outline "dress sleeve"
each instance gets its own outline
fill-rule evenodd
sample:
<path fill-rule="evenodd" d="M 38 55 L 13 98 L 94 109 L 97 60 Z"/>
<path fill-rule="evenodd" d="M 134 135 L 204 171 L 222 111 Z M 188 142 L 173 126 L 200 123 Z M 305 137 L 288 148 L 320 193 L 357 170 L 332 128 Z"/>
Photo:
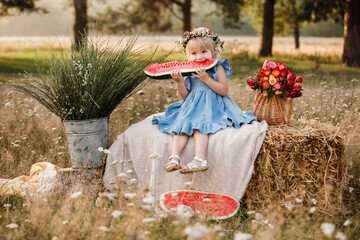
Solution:
<path fill-rule="evenodd" d="M 228 81 L 230 76 L 232 72 L 232 71 L 231 67 L 230 67 L 228 59 L 222 59 L 224 60 L 219 60 L 218 65 L 222 65 L 225 71 L 225 72 L 227 79 Z"/>
<path fill-rule="evenodd" d="M 191 76 L 188 76 L 184 77 L 184 82 L 186 87 L 189 92 L 190 92 L 191 88 Z"/>

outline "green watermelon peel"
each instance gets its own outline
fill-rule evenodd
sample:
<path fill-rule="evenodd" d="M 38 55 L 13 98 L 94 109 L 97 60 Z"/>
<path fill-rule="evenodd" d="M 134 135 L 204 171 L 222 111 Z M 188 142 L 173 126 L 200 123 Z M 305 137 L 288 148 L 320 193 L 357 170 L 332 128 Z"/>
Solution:
<path fill-rule="evenodd" d="M 206 69 L 204 70 L 209 70 L 213 68 L 217 65 L 218 61 L 217 59 L 209 59 L 201 62 L 193 61 L 184 61 L 180 62 L 176 61 L 168 62 L 160 64 L 156 63 L 149 66 L 144 70 L 145 74 L 150 78 L 160 80 L 167 79 L 171 78 L 171 72 L 177 69 L 179 69 L 181 72 L 183 76 L 190 76 L 197 71 L 195 69 L 201 67 Z"/>

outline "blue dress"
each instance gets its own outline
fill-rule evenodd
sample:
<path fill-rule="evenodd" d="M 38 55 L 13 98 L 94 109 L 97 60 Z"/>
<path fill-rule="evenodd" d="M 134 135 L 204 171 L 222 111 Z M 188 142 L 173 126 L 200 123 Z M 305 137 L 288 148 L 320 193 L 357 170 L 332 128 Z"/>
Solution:
<path fill-rule="evenodd" d="M 207 85 L 199 79 L 193 76 L 189 76 L 184 78 L 185 85 L 189 93 L 186 99 L 169 105 L 166 110 L 164 116 L 154 116 L 151 124 L 158 124 L 158 129 L 164 133 L 183 135 L 183 134 L 192 135 L 194 129 L 198 129 L 203 134 L 215 133 L 219 130 L 232 126 L 239 129 L 242 123 L 249 123 L 257 119 L 250 110 L 244 114 L 229 96 L 222 96 L 216 93 Z M 231 74 L 231 69 L 228 60 L 224 59 L 219 61 L 217 65 L 212 69 L 207 71 L 210 77 L 217 81 L 217 69 L 219 64 L 221 64 L 225 70 L 225 73 L 228 81 Z"/>

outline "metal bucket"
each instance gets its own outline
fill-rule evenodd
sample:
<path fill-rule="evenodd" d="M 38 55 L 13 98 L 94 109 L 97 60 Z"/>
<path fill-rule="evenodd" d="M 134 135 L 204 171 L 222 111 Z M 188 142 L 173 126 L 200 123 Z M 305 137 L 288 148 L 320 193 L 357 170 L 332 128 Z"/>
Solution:
<path fill-rule="evenodd" d="M 108 145 L 108 118 L 97 118 L 99 119 L 77 120 L 69 120 L 63 121 L 66 131 L 70 156 L 71 160 L 72 168 L 79 168 L 83 169 L 94 168 L 100 168 L 103 164 L 103 158 L 104 156 L 102 152 L 98 151 L 98 148 L 101 147 L 105 149 Z"/>

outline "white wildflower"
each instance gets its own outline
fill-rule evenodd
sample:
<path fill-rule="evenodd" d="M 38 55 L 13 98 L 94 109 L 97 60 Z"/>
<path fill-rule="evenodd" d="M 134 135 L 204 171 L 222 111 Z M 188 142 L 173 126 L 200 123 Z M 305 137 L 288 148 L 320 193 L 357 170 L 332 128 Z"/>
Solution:
<path fill-rule="evenodd" d="M 196 224 L 192 226 L 188 226 L 184 229 L 184 233 L 188 236 L 188 239 L 201 239 L 206 235 L 208 234 L 209 230 L 206 226 L 199 223 L 196 223 Z"/>
<path fill-rule="evenodd" d="M 143 221 L 143 223 L 147 223 L 154 222 L 157 220 L 154 218 L 144 218 Z"/>
<path fill-rule="evenodd" d="M 118 195 L 116 193 L 102 192 L 104 193 L 99 193 L 99 196 L 102 197 L 106 198 L 110 200 L 115 200 L 115 199 Z"/>
<path fill-rule="evenodd" d="M 311 214 L 315 212 L 316 211 L 316 207 L 311 207 L 309 210 L 310 215 Z"/>
<path fill-rule="evenodd" d="M 98 150 L 98 151 L 103 152 L 104 152 L 104 151 L 103 147 L 99 147 Z"/>
<path fill-rule="evenodd" d="M 341 232 L 337 232 L 335 236 L 335 238 L 342 240 L 346 240 L 347 238 L 345 234 Z"/>
<path fill-rule="evenodd" d="M 111 152 L 107 149 L 105 149 L 104 152 L 104 154 L 109 154 Z"/>
<path fill-rule="evenodd" d="M 235 232 L 234 239 L 235 240 L 250 240 L 252 237 L 252 235 L 248 233 L 237 232 L 236 234 Z"/>
<path fill-rule="evenodd" d="M 1 214 L 0 216 L 0 220 L 2 218 Z"/>
<path fill-rule="evenodd" d="M 136 206 L 135 205 L 134 203 L 128 203 L 127 206 L 132 207 Z"/>
<path fill-rule="evenodd" d="M 117 175 L 119 178 L 129 178 L 129 177 L 126 173 L 122 172 Z"/>
<path fill-rule="evenodd" d="M 295 201 L 297 203 L 302 203 L 302 199 L 298 198 L 296 198 Z"/>
<path fill-rule="evenodd" d="M 352 193 L 354 189 L 355 188 L 349 187 L 349 192 Z"/>
<path fill-rule="evenodd" d="M 80 191 L 78 192 L 76 192 L 71 195 L 70 198 L 73 199 L 78 198 L 81 194 L 82 196 L 82 192 Z"/>
<path fill-rule="evenodd" d="M 317 204 L 317 200 L 313 198 L 311 200 L 314 205 L 316 205 Z"/>
<path fill-rule="evenodd" d="M 121 211 L 115 210 L 117 211 L 115 211 L 110 215 L 114 218 L 118 218 L 123 215 L 123 212 Z"/>
<path fill-rule="evenodd" d="M 263 219 L 263 215 L 262 217 L 261 213 L 256 213 L 255 216 L 255 220 L 259 220 L 258 221 Z"/>
<path fill-rule="evenodd" d="M 112 162 L 112 165 L 115 165 L 119 162 L 115 160 L 115 161 Z"/>
<path fill-rule="evenodd" d="M 324 234 L 328 237 L 331 237 L 335 229 L 335 225 L 330 223 L 322 223 L 320 227 L 320 228 Z"/>
<path fill-rule="evenodd" d="M 343 226 L 347 226 L 353 223 L 351 222 L 353 221 L 347 220 L 346 220 L 343 224 Z"/>
<path fill-rule="evenodd" d="M 136 197 L 136 193 L 125 193 L 124 196 L 125 198 L 132 199 Z"/>
<path fill-rule="evenodd" d="M 10 107 L 10 108 L 14 106 L 14 105 L 9 102 L 6 102 L 5 105 L 6 107 Z"/>
<path fill-rule="evenodd" d="M 13 184 L 11 184 L 7 187 L 10 189 L 14 189 L 15 185 Z"/>
<path fill-rule="evenodd" d="M 58 240 L 60 239 L 56 236 L 53 236 L 51 240 Z"/>
<path fill-rule="evenodd" d="M 274 229 L 274 225 L 273 225 L 270 223 L 268 224 L 269 228 Z"/>
<path fill-rule="evenodd" d="M 65 220 L 61 223 L 64 225 L 68 224 L 70 222 L 67 220 Z"/>
<path fill-rule="evenodd" d="M 157 160 L 161 158 L 162 156 L 161 155 L 157 153 L 154 153 L 149 156 L 151 158 L 149 159 L 153 159 Z"/>
<path fill-rule="evenodd" d="M 181 204 L 179 205 L 175 208 L 169 209 L 172 211 L 178 216 L 182 218 L 190 218 L 194 216 L 195 215 L 194 211 L 191 207 L 184 205 Z"/>
<path fill-rule="evenodd" d="M 25 222 L 30 223 L 31 221 L 29 219 L 25 219 Z"/>
<path fill-rule="evenodd" d="M 150 213 L 154 212 L 153 211 L 153 207 L 150 205 L 145 204 L 147 205 L 142 205 L 142 209 L 143 209 L 149 212 Z"/>
<path fill-rule="evenodd" d="M 56 130 L 56 129 L 55 127 L 50 130 L 54 131 Z"/>
<path fill-rule="evenodd" d="M 191 182 L 186 182 L 183 184 L 187 187 L 189 187 L 191 184 Z"/>
<path fill-rule="evenodd" d="M 290 212 L 294 206 L 291 204 L 285 203 L 285 206 Z"/>
<path fill-rule="evenodd" d="M 133 178 L 131 180 L 130 178 L 130 183 L 135 184 L 137 181 L 137 179 Z"/>
<path fill-rule="evenodd" d="M 247 214 L 250 215 L 257 213 L 254 211 L 248 211 Z"/>
<path fill-rule="evenodd" d="M 216 225 L 213 227 L 213 231 L 216 232 L 220 232 L 225 230 L 219 225 Z"/>
<path fill-rule="evenodd" d="M 108 228 L 104 226 L 101 226 L 97 229 L 107 232 L 109 232 L 109 229 Z"/>
<path fill-rule="evenodd" d="M 156 199 L 152 196 L 147 197 L 143 198 L 143 203 L 148 204 L 154 204 L 155 200 Z"/>
<path fill-rule="evenodd" d="M 43 199 L 44 202 L 48 202 L 48 200 L 47 199 Z"/>
<path fill-rule="evenodd" d="M 14 229 L 20 227 L 18 225 L 14 223 L 9 223 L 11 224 L 6 225 L 7 228 Z"/>
<path fill-rule="evenodd" d="M 130 169 L 125 172 L 129 174 L 133 173 L 133 171 L 134 170 Z"/>
<path fill-rule="evenodd" d="M 11 204 L 4 204 L 3 206 L 6 208 L 10 208 L 11 206 Z"/>

